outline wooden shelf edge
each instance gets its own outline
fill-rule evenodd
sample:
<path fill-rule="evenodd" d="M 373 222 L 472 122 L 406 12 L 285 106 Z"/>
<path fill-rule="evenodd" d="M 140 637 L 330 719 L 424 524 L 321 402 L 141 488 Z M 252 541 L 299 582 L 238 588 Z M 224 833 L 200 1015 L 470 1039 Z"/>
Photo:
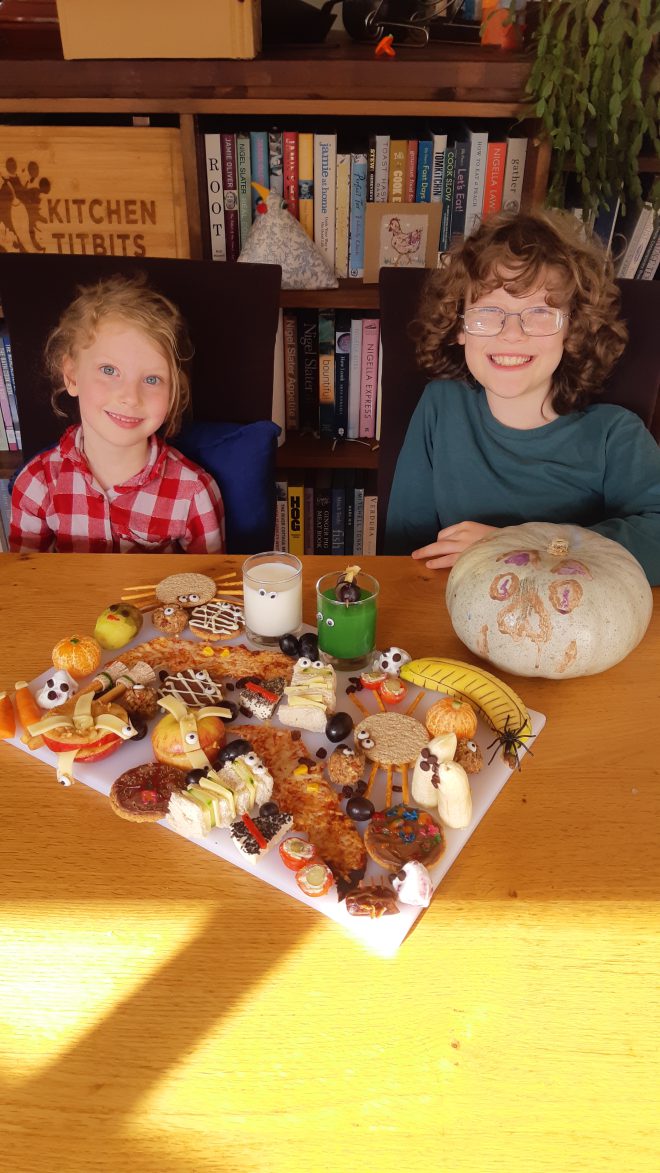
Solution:
<path fill-rule="evenodd" d="M 365 284 L 361 281 L 340 279 L 339 288 L 319 290 L 281 290 L 280 303 L 283 308 L 327 307 L 332 308 L 379 309 L 379 292 L 377 284 Z"/>
<path fill-rule="evenodd" d="M 285 442 L 277 449 L 277 469 L 294 468 L 298 469 L 329 468 L 345 468 L 376 469 L 378 465 L 378 446 L 376 441 L 334 441 L 308 434 L 288 433 Z"/>

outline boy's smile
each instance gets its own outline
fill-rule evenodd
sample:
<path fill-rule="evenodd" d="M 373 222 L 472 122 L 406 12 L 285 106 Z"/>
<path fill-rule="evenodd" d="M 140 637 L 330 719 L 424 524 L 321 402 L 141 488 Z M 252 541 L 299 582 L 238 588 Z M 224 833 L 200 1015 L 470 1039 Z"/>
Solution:
<path fill-rule="evenodd" d="M 63 369 L 68 394 L 78 399 L 86 455 L 91 468 L 104 486 L 120 483 L 139 472 L 147 460 L 150 438 L 159 428 L 166 418 L 170 403 L 171 379 L 168 363 L 164 353 L 142 332 L 121 319 L 108 319 L 101 323 L 91 344 L 64 360 Z"/>
<path fill-rule="evenodd" d="M 555 334 L 547 336 L 529 336 L 523 331 L 518 314 L 525 309 L 554 303 L 550 300 L 552 292 L 546 284 L 519 298 L 500 287 L 473 300 L 466 299 L 466 308 L 496 307 L 508 313 L 502 332 L 495 336 L 474 335 L 462 330 L 458 334 L 458 342 L 464 346 L 466 365 L 476 380 L 484 386 L 489 406 L 494 417 L 508 426 L 527 429 L 547 423 L 556 416 L 549 403 L 553 375 L 562 358 L 567 323 Z"/>

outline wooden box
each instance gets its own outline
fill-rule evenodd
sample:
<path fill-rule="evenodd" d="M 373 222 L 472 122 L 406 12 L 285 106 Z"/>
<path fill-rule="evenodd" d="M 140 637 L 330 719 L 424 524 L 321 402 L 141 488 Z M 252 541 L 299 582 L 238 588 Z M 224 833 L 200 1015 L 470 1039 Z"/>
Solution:
<path fill-rule="evenodd" d="M 261 48 L 261 0 L 109 0 L 57 0 L 64 57 L 68 59 L 89 58 L 254 58 Z"/>
<path fill-rule="evenodd" d="M 189 257 L 189 247 L 180 134 L 177 129 L 121 127 L 21 127 L 0 125 L 0 157 L 3 161 L 3 173 L 0 179 L 0 251 L 11 251 L 128 256 Z"/>

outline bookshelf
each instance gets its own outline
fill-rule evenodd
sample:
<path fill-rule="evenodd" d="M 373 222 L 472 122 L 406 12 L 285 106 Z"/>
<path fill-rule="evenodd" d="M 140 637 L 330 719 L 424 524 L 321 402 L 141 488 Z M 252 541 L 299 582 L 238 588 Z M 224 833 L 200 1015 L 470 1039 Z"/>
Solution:
<path fill-rule="evenodd" d="M 185 208 L 192 258 L 210 257 L 203 140 L 204 127 L 210 119 L 278 121 L 305 118 L 352 120 L 365 126 L 371 118 L 419 120 L 420 125 L 443 118 L 521 121 L 521 133 L 529 138 L 523 198 L 526 207 L 544 201 L 550 160 L 549 144 L 538 139 L 523 96 L 531 65 L 525 54 L 472 44 L 430 43 L 425 49 L 399 48 L 395 59 L 375 58 L 372 45 L 358 43 L 337 32 L 319 46 L 277 46 L 254 60 L 63 60 L 58 44 L 35 43 L 34 53 L 24 37 L 19 55 L 12 57 L 10 43 L 0 64 L 0 123 L 30 125 L 103 121 L 123 122 L 142 117 L 180 127 L 185 189 Z M 378 469 L 377 445 L 313 441 L 313 462 L 310 458 L 310 438 L 291 434 L 278 451 L 278 467 L 291 469 L 308 467 Z M 378 287 L 343 279 L 338 290 L 281 292 L 282 308 L 328 308 L 378 311 Z M 21 461 L 13 452 L 0 454 L 0 476 L 8 476 Z"/>

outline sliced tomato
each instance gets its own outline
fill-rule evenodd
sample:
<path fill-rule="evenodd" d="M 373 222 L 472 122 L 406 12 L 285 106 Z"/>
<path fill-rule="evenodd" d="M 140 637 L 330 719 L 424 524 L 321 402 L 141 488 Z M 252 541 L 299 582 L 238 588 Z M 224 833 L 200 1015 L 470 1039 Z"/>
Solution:
<path fill-rule="evenodd" d="M 401 702 L 407 693 L 407 686 L 396 676 L 387 676 L 378 689 L 379 694 L 384 703 L 393 705 Z"/>
<path fill-rule="evenodd" d="M 334 883 L 334 877 L 329 867 L 321 861 L 315 861 L 305 865 L 295 873 L 295 878 L 298 885 L 305 894 L 311 897 L 319 897 L 327 893 Z"/>
<path fill-rule="evenodd" d="M 360 675 L 360 681 L 363 687 L 372 690 L 378 690 L 383 682 L 386 680 L 386 673 L 381 670 L 364 671 Z"/>

